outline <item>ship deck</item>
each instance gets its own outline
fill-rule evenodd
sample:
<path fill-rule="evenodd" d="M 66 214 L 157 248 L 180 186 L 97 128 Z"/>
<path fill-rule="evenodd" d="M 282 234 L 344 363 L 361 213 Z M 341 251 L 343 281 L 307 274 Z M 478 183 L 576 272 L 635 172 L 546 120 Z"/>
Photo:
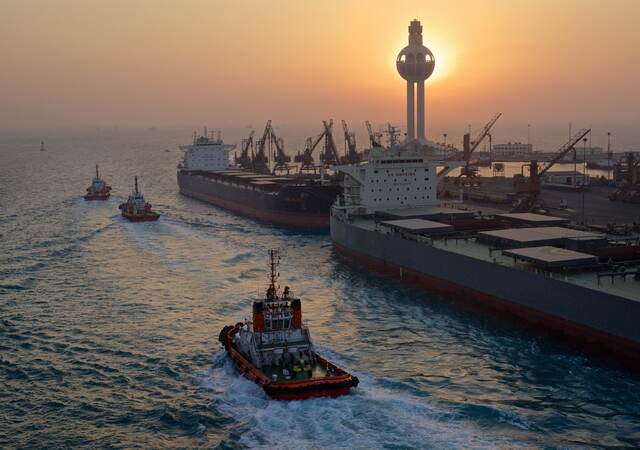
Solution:
<path fill-rule="evenodd" d="M 325 368 L 316 363 L 310 372 L 301 371 L 297 373 L 290 371 L 290 375 L 285 375 L 280 367 L 271 366 L 262 370 L 265 375 L 270 379 L 274 381 L 295 381 L 306 380 L 316 378 L 324 378 L 330 375 Z"/>
<path fill-rule="evenodd" d="M 283 186 L 305 186 L 323 183 L 321 176 L 313 174 L 299 174 L 295 173 L 287 174 L 282 174 L 260 173 L 242 169 L 231 169 L 223 171 L 215 172 L 195 170 L 184 171 L 189 173 L 207 178 L 219 180 L 228 183 L 232 183 L 242 185 L 250 185 L 265 190 L 276 190 Z M 323 178 L 325 183 L 337 182 L 335 176 L 328 175 Z"/>
<path fill-rule="evenodd" d="M 436 248 L 479 260 L 504 266 L 519 270 L 533 272 L 541 276 L 552 278 L 557 281 L 570 283 L 590 289 L 640 302 L 640 281 L 634 279 L 633 271 L 640 273 L 640 261 L 633 261 L 626 263 L 627 275 L 623 277 L 620 268 L 622 264 L 617 265 L 617 270 L 613 270 L 602 264 L 548 269 L 533 263 L 521 260 L 505 254 L 508 249 L 493 248 L 488 244 L 479 240 L 476 236 L 467 235 L 451 236 L 433 236 L 429 237 L 419 233 L 394 232 L 387 228 L 383 229 L 371 216 L 366 218 L 353 218 L 351 224 L 366 230 L 391 233 L 400 238 L 414 240 L 422 245 L 432 245 Z"/>

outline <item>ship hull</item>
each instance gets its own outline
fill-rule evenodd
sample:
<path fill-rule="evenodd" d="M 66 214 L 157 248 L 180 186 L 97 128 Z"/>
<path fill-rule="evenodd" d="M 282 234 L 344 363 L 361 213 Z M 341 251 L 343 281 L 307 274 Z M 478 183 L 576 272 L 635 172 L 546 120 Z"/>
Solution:
<path fill-rule="evenodd" d="M 150 213 L 139 215 L 141 214 L 130 214 L 123 211 L 121 215 L 123 217 L 131 222 L 146 222 L 157 221 L 160 216 L 156 213 Z"/>
<path fill-rule="evenodd" d="M 479 260 L 412 241 L 364 229 L 333 217 L 331 221 L 331 234 L 334 247 L 337 253 L 376 272 L 417 286 L 427 291 L 503 318 L 527 325 L 533 332 L 548 332 L 577 344 L 586 351 L 613 358 L 632 368 L 640 370 L 640 303 L 629 299 L 589 289 L 569 283 Z"/>
<path fill-rule="evenodd" d="M 298 185 L 290 184 L 283 184 L 269 190 L 263 190 L 252 184 L 245 179 L 227 179 L 223 180 L 214 176 L 207 176 L 186 171 L 178 171 L 178 185 L 182 194 L 231 211 L 250 218 L 282 227 L 287 227 L 317 231 L 326 231 L 329 227 L 329 211 L 332 203 L 340 192 L 340 187 L 336 185 L 325 186 L 317 184 L 302 183 Z"/>
<path fill-rule="evenodd" d="M 83 196 L 84 200 L 91 201 L 96 200 L 100 201 L 101 200 L 108 200 L 110 196 L 110 192 L 105 194 L 87 194 Z"/>
<path fill-rule="evenodd" d="M 259 385 L 271 398 L 279 400 L 303 400 L 321 397 L 336 397 L 349 394 L 351 388 L 357 386 L 359 382 L 358 378 L 349 374 L 325 359 L 320 355 L 314 352 L 315 359 L 321 364 L 332 369 L 336 375 L 322 378 L 311 378 L 306 380 L 290 381 L 272 381 L 261 371 L 250 363 L 238 350 L 233 341 L 233 337 L 239 330 L 239 325 L 226 327 L 221 331 L 219 339 L 224 346 L 227 353 L 232 360 L 237 370 L 244 376 Z"/>

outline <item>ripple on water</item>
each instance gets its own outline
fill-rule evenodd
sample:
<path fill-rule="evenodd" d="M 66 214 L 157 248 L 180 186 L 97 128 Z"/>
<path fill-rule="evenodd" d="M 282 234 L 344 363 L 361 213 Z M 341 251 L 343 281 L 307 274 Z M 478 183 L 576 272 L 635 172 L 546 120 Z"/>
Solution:
<path fill-rule="evenodd" d="M 188 133 L 159 130 L 134 132 L 121 130 L 61 133 L 46 139 L 54 150 L 44 155 L 31 147 L 43 137 L 0 135 L 0 345 L 0 418 L 0 448 L 341 448 L 636 447 L 640 445 L 640 379 L 548 339 L 493 320 L 371 274 L 336 257 L 327 234 L 302 233 L 267 226 L 177 194 L 174 156 L 162 151 L 183 142 Z M 358 375 L 362 383 L 349 397 L 286 403 L 269 400 L 257 386 L 237 375 L 216 342 L 219 328 L 249 316 L 252 299 L 263 289 L 267 272 L 266 257 L 269 248 L 282 250 L 281 281 L 302 296 L 305 319 L 321 351 Z M 132 224 L 119 218 L 117 205 L 129 191 L 133 175 L 140 174 L 144 193 L 163 216 L 154 224 Z M 81 197 L 97 161 L 114 190 L 113 198 L 103 203 L 84 202 Z"/>

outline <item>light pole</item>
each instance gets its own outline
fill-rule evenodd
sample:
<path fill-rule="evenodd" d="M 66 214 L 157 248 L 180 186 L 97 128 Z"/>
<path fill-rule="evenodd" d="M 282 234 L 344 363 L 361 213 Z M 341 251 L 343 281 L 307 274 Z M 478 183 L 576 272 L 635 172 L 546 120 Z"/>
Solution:
<path fill-rule="evenodd" d="M 582 193 L 582 225 L 585 226 L 585 188 L 586 166 L 586 149 L 587 139 L 586 136 L 583 140 L 583 171 L 581 187 Z"/>
<path fill-rule="evenodd" d="M 489 143 L 489 154 L 490 168 L 492 167 L 493 161 L 493 152 L 492 141 L 492 137 L 491 133 L 488 133 Z"/>
<path fill-rule="evenodd" d="M 443 159 L 445 158 L 446 154 L 447 137 L 447 133 L 443 133 L 444 142 Z"/>
<path fill-rule="evenodd" d="M 607 179 L 610 183 L 611 177 L 611 157 L 612 157 L 610 144 L 611 136 L 611 132 L 607 132 L 607 150 L 608 162 L 607 169 L 608 175 Z"/>
<path fill-rule="evenodd" d="M 530 145 L 530 131 L 531 125 L 529 124 L 527 124 L 527 145 Z"/>

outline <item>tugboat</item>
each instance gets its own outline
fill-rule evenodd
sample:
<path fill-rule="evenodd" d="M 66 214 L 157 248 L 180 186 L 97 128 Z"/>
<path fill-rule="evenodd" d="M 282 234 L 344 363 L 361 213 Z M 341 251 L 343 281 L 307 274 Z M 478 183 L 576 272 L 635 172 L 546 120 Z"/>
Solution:
<path fill-rule="evenodd" d="M 135 177 L 135 188 L 132 194 L 128 198 L 127 202 L 119 205 L 119 208 L 123 217 L 133 222 L 156 221 L 159 217 L 158 213 L 152 211 L 152 205 L 146 202 L 143 195 L 139 192 L 137 175 Z"/>
<path fill-rule="evenodd" d="M 278 275 L 277 270 L 277 252 L 270 249 L 270 282 L 264 298 L 253 302 L 253 321 L 238 322 L 235 326 L 225 326 L 220 333 L 219 338 L 238 370 L 246 377 L 261 386 L 270 397 L 280 400 L 302 400 L 315 397 L 335 397 L 348 394 L 350 389 L 358 385 L 359 379 L 317 354 L 312 344 L 308 328 L 303 325 L 300 299 L 294 297 L 288 286 L 281 292 L 276 284 Z"/>
<path fill-rule="evenodd" d="M 92 181 L 91 186 L 87 188 L 87 193 L 82 197 L 86 200 L 107 200 L 110 196 L 110 192 L 112 188 L 105 183 L 105 182 L 100 176 L 98 168 L 98 165 L 96 165 L 96 174 Z"/>

